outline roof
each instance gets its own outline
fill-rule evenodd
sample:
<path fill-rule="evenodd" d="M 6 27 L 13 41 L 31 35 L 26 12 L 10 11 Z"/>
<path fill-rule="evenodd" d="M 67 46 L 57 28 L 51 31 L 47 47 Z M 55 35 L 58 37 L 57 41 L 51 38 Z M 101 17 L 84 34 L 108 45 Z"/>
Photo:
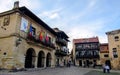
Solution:
<path fill-rule="evenodd" d="M 57 35 L 61 34 L 62 35 L 66 38 L 69 38 L 67 34 L 63 31 L 62 31 L 57 28 L 53 28 L 53 29 L 57 34 Z"/>
<path fill-rule="evenodd" d="M 73 43 L 87 43 L 90 42 L 88 43 L 93 42 L 99 42 L 99 41 L 98 37 L 94 37 L 90 38 L 85 38 L 77 39 L 73 39 Z"/>
<path fill-rule="evenodd" d="M 64 31 L 61 31 L 56 33 L 61 34 L 66 38 L 69 38 L 67 35 Z"/>
<path fill-rule="evenodd" d="M 33 13 L 28 9 L 24 6 L 25 7 L 21 7 L 14 9 L 1 13 L 0 12 L 0 16 L 5 15 L 5 13 L 10 14 L 16 12 L 18 12 L 22 14 L 26 15 L 32 19 L 40 25 L 42 25 L 42 26 L 53 34 L 56 35 L 56 32 L 51 28 L 44 22 Z"/>
<path fill-rule="evenodd" d="M 114 30 L 112 31 L 106 32 L 107 35 L 112 34 L 116 34 L 120 33 L 120 29 L 116 29 L 118 30 Z"/>
<path fill-rule="evenodd" d="M 26 7 L 23 7 L 19 8 L 20 11 L 24 13 L 24 14 L 28 16 L 34 20 L 45 28 L 55 35 L 56 35 L 56 32 L 51 28 L 44 22 L 34 14 L 28 9 Z"/>

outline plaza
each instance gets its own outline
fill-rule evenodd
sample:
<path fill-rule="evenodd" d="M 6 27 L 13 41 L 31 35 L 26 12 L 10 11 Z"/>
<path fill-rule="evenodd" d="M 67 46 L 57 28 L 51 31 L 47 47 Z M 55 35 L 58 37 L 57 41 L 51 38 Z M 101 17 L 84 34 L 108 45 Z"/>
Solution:
<path fill-rule="evenodd" d="M 109 73 L 104 73 L 103 74 L 102 69 L 97 69 L 89 68 L 85 68 L 72 66 L 70 67 L 65 67 L 51 68 L 43 68 L 37 69 L 39 68 L 36 69 L 32 68 L 34 69 L 29 69 L 25 71 L 18 71 L 14 72 L 4 71 L 0 71 L 0 75 L 89 75 L 87 74 L 91 75 L 94 75 L 94 73 L 99 73 L 96 75 L 101 75 L 106 74 L 106 75 Z M 114 75 L 119 75 L 120 73 L 120 71 L 110 70 L 112 71 L 108 74 L 110 75 L 114 74 L 112 75 L 116 74 Z"/>

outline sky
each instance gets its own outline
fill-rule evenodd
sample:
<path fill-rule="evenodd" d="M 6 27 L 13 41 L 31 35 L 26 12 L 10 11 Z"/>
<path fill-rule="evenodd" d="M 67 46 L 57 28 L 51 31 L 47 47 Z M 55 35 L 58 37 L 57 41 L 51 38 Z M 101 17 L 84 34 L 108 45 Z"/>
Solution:
<path fill-rule="evenodd" d="M 108 42 L 107 35 L 104 33 L 115 30 L 120 29 L 120 0 L 0 0 L 0 12 L 1 12 L 12 9 L 15 1 L 19 1 L 20 6 L 25 6 L 30 10 L 42 20 L 49 26 L 52 28 L 56 28 L 56 27 L 65 32 L 69 37 L 69 39 L 70 41 L 68 46 L 70 51 L 71 51 L 72 47 L 72 43 L 73 39 L 86 38 L 94 37 L 98 36 L 99 38 L 100 43 L 106 43 Z"/>

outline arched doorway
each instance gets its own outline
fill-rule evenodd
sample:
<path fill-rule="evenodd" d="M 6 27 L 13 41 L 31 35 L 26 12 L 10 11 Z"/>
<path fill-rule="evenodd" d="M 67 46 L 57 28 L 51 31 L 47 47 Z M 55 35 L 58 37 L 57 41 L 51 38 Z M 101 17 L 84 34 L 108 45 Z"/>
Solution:
<path fill-rule="evenodd" d="M 51 55 L 52 54 L 48 53 L 46 59 L 46 67 L 51 67 Z"/>
<path fill-rule="evenodd" d="M 35 64 L 35 56 L 36 56 L 35 52 L 33 48 L 29 48 L 26 53 L 25 62 L 25 68 L 34 68 Z"/>
<path fill-rule="evenodd" d="M 38 55 L 38 60 L 37 67 L 39 68 L 40 67 L 44 67 L 44 63 L 45 55 L 43 51 L 40 51 Z"/>

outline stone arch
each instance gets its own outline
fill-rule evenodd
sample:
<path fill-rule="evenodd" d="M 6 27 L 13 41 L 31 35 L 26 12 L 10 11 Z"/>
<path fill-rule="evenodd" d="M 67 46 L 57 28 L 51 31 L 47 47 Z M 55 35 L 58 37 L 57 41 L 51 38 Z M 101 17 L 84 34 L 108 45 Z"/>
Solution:
<path fill-rule="evenodd" d="M 33 48 L 29 48 L 26 52 L 25 61 L 25 68 L 34 68 L 35 66 L 35 58 L 36 54 L 34 49 Z"/>
<path fill-rule="evenodd" d="M 51 67 L 51 63 L 52 57 L 50 53 L 47 53 L 46 60 L 46 67 Z"/>
<path fill-rule="evenodd" d="M 38 58 L 37 67 L 39 68 L 40 67 L 44 67 L 45 55 L 46 54 L 42 51 L 41 50 L 38 54 Z"/>

